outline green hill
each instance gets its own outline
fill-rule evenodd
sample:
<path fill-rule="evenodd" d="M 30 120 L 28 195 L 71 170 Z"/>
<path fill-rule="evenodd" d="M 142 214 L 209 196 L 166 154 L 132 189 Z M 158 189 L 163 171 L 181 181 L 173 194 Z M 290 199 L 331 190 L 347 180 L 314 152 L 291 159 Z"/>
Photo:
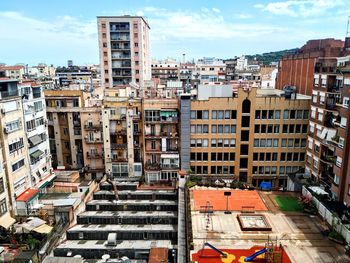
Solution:
<path fill-rule="evenodd" d="M 246 59 L 247 57 L 249 61 L 252 60 L 256 60 L 264 64 L 264 65 L 268 65 L 272 62 L 277 62 L 284 56 L 290 54 L 295 54 L 298 50 L 298 48 L 293 48 L 295 49 L 290 49 L 279 51 L 270 52 L 261 54 L 250 55 L 246 55 Z"/>

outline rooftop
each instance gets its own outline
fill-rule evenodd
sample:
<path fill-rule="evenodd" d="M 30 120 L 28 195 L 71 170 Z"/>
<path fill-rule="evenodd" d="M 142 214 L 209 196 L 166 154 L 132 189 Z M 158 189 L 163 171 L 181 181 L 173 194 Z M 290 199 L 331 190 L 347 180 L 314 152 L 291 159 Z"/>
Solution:
<path fill-rule="evenodd" d="M 122 250 L 131 249 L 135 250 L 144 249 L 149 249 L 153 247 L 164 247 L 169 249 L 173 248 L 171 241 L 167 240 L 125 240 L 119 243 L 115 246 L 108 246 L 107 241 L 99 240 L 67 240 L 59 245 L 57 248 L 60 249 L 84 249 L 91 250 L 92 248 L 98 250 Z"/>
<path fill-rule="evenodd" d="M 90 224 L 88 225 L 76 225 L 70 228 L 67 232 L 76 232 L 74 231 L 83 232 L 93 232 L 118 231 L 118 232 L 123 231 L 131 231 L 135 232 L 142 231 L 140 232 L 147 231 L 169 231 L 176 232 L 177 230 L 177 226 L 166 224 L 135 225 L 118 224 L 98 225 L 94 225 Z"/>
<path fill-rule="evenodd" d="M 38 189 L 30 188 L 28 189 L 16 198 L 17 203 L 18 201 L 23 202 L 28 202 L 32 200 L 39 192 L 39 190 Z"/>
<path fill-rule="evenodd" d="M 80 217 L 96 217 L 94 218 L 103 217 L 126 217 L 130 216 L 135 217 L 151 217 L 149 216 L 156 217 L 177 217 L 177 213 L 173 211 L 86 211 L 78 215 Z"/>

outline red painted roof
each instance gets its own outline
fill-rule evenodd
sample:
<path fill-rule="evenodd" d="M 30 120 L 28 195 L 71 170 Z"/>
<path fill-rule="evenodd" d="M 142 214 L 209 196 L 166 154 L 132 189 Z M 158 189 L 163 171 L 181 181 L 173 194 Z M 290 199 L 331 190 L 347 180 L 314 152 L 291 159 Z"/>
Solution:
<path fill-rule="evenodd" d="M 30 188 L 28 189 L 16 198 L 16 201 L 27 202 L 29 201 L 39 193 L 39 190 L 37 189 Z"/>
<path fill-rule="evenodd" d="M 0 66 L 0 70 L 17 70 L 24 69 L 24 66 Z"/>

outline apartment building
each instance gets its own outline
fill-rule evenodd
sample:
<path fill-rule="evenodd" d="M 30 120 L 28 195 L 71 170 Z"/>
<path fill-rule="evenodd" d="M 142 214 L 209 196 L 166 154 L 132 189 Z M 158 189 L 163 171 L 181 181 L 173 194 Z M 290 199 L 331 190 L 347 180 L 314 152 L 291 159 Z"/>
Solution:
<path fill-rule="evenodd" d="M 27 136 L 24 127 L 25 123 L 24 122 L 22 106 L 22 99 L 18 91 L 18 80 L 2 79 L 0 81 L 0 107 L 1 111 L 0 126 L 1 131 L 0 135 L 4 170 L 4 175 L 6 178 L 9 197 L 7 209 L 14 215 L 16 211 L 16 199 L 28 189 L 31 187 L 30 165 L 28 161 L 28 144 L 26 140 Z"/>
<path fill-rule="evenodd" d="M 3 152 L 2 146 L 0 146 L 1 147 L 0 152 L 0 182 L 0 226 L 6 229 L 9 229 L 10 227 L 15 221 L 16 220 L 11 217 L 10 208 L 11 208 L 10 201 L 11 196 L 10 196 L 8 188 L 8 185 L 5 172 L 4 171 L 4 165 L 3 167 L 4 162 L 2 154 Z"/>
<path fill-rule="evenodd" d="M 205 58 L 198 60 L 196 64 L 196 69 L 194 73 L 194 76 L 196 76 L 200 79 L 200 83 L 216 82 L 225 81 L 226 75 L 226 64 L 221 60 L 216 59 L 212 58 Z"/>
<path fill-rule="evenodd" d="M 52 159 L 52 164 L 53 168 L 57 168 L 59 166 L 63 166 L 69 169 L 81 169 L 84 165 L 82 128 L 80 111 L 84 106 L 84 91 L 66 90 L 44 90 L 48 123 L 48 129 L 50 148 Z"/>
<path fill-rule="evenodd" d="M 113 96 L 111 89 L 106 97 L 104 97 L 102 114 L 103 128 L 103 142 L 106 173 L 110 175 L 114 178 L 141 177 L 142 173 L 142 133 L 143 129 L 141 115 L 142 103 L 140 98 L 129 98 L 128 96 L 120 97 Z"/>
<path fill-rule="evenodd" d="M 142 86 L 144 85 L 144 80 L 151 80 L 151 69 L 149 55 L 149 30 L 150 28 L 147 21 L 143 17 L 137 16 L 102 16 L 97 17 L 99 42 L 100 58 L 102 81 L 102 85 L 107 88 L 111 88 L 120 85 L 124 85 L 132 82 Z"/>
<path fill-rule="evenodd" d="M 51 157 L 49 145 L 49 139 L 48 135 L 45 98 L 43 92 L 42 87 L 36 83 L 32 82 L 22 82 L 18 87 L 19 94 L 22 98 L 23 107 L 24 125 L 26 136 L 23 140 L 28 140 L 28 151 L 32 186 L 39 187 L 47 181 L 52 174 L 51 167 Z"/>
<path fill-rule="evenodd" d="M 179 132 L 178 128 L 179 122 L 179 105 L 177 99 L 170 99 L 160 98 L 158 99 L 143 99 L 142 104 L 143 127 L 144 129 L 143 148 L 145 180 L 147 183 L 158 182 L 171 182 L 172 178 L 177 178 L 177 173 L 180 167 L 179 146 Z"/>
<path fill-rule="evenodd" d="M 340 53 L 344 46 L 344 41 L 335 39 L 318 39 L 316 40 L 310 40 L 294 54 L 289 54 L 283 57 L 279 63 L 276 87 L 282 90 L 286 86 L 294 86 L 297 88 L 297 92 L 303 94 L 311 96 L 314 82 L 315 64 L 318 58 L 333 58 L 339 56 Z"/>
<path fill-rule="evenodd" d="M 175 61 L 167 60 L 163 62 L 155 61 L 153 61 L 151 65 L 151 72 L 152 78 L 157 84 L 166 85 L 168 81 L 177 81 L 179 78 L 180 68 L 180 64 Z"/>
<path fill-rule="evenodd" d="M 24 66 L 18 65 L 20 66 L 0 66 L 0 72 L 3 72 L 4 77 L 12 79 L 16 79 L 20 80 L 23 79 L 23 76 L 25 72 L 25 70 Z"/>
<path fill-rule="evenodd" d="M 309 135 L 308 140 L 306 169 L 311 174 L 315 181 L 320 182 L 325 188 L 335 199 L 348 204 L 350 203 L 350 180 L 349 157 L 350 146 L 348 142 L 350 138 L 350 134 L 348 129 L 350 114 L 349 108 L 350 92 L 350 55 L 331 59 L 329 58 L 325 59 L 319 58 L 315 66 L 315 70 L 312 94 L 311 110 L 309 126 Z M 346 43 L 350 48 L 350 37 Z"/>
<path fill-rule="evenodd" d="M 232 85 L 199 85 L 197 98 L 192 98 L 188 95 L 182 95 L 181 100 L 181 168 L 186 170 L 190 168 L 193 173 L 208 178 L 222 178 L 238 180 L 258 186 L 262 181 L 271 181 L 276 188 L 285 185 L 288 174 L 295 173 L 304 169 L 305 161 L 310 97 L 298 94 L 286 95 L 282 91 L 273 89 L 241 88 L 232 97 Z M 186 145 L 190 142 L 190 147 Z"/>
<path fill-rule="evenodd" d="M 90 180 L 102 178 L 105 172 L 104 157 L 103 136 L 102 109 L 102 100 L 98 99 L 88 98 L 90 99 L 85 101 L 84 107 L 80 108 L 81 131 L 82 137 L 83 160 L 84 166 L 85 178 Z"/>

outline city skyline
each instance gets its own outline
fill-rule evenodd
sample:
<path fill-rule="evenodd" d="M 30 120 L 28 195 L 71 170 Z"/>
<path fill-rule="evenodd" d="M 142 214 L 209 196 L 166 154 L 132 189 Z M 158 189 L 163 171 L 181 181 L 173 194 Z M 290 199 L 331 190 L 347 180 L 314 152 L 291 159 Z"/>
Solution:
<path fill-rule="evenodd" d="M 104 1 L 103 5 L 76 1 L 72 4 L 65 1 L 57 3 L 43 4 L 38 1 L 27 3 L 19 1 L 3 1 L 0 13 L 0 24 L 7 25 L 0 28 L 2 47 L 0 54 L 0 63 L 12 64 L 23 63 L 33 65 L 41 62 L 56 65 L 66 65 L 67 59 L 72 59 L 75 64 L 98 64 L 97 15 L 135 15 L 144 16 L 148 21 L 151 27 L 150 34 L 151 58 L 160 59 L 170 57 L 181 60 L 183 52 L 188 60 L 205 56 L 213 56 L 221 58 L 228 58 L 243 54 L 253 54 L 299 47 L 309 39 L 330 38 L 345 39 L 347 18 L 350 11 L 344 0 L 330 1 L 249 1 L 244 4 L 225 1 L 214 3 L 207 1 L 194 1 L 190 3 L 153 1 L 130 1 L 126 3 L 116 3 L 112 1 Z"/>

